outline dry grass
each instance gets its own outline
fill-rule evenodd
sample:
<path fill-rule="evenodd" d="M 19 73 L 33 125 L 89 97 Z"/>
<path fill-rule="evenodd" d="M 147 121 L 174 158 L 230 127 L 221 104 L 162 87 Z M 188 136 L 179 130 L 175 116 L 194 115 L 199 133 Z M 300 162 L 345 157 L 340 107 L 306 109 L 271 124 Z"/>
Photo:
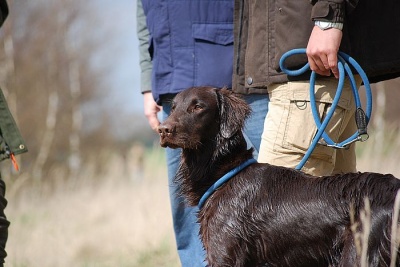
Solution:
<path fill-rule="evenodd" d="M 11 222 L 9 241 L 7 245 L 8 257 L 6 267 L 62 267 L 66 266 L 105 267 L 155 267 L 178 267 L 179 263 L 173 238 L 164 155 L 162 150 L 157 148 L 147 152 L 143 168 L 126 169 L 121 158 L 117 157 L 109 161 L 109 172 L 104 174 L 104 177 L 93 178 L 89 171 L 79 183 L 63 184 L 57 189 L 50 191 L 25 189 L 23 193 L 13 196 L 9 187 L 9 205 L 6 212 Z M 383 142 L 372 136 L 367 142 L 358 146 L 358 166 L 360 170 L 393 173 L 400 178 L 400 137 L 392 131 Z"/>
<path fill-rule="evenodd" d="M 397 129 L 384 129 L 380 131 L 372 129 L 370 129 L 370 138 L 366 142 L 357 144 L 357 168 L 361 171 L 370 171 L 382 173 L 391 173 L 400 179 L 400 136 Z"/>
<path fill-rule="evenodd" d="M 128 179 L 117 172 L 122 169 L 119 163 L 121 159 L 115 158 L 109 166 L 113 166 L 109 173 L 100 179 L 90 178 L 72 186 L 65 185 L 52 193 L 40 194 L 28 190 L 17 199 L 10 199 L 7 213 L 9 218 L 12 222 L 7 250 L 9 254 L 6 266 L 29 267 L 98 266 L 98 267 L 115 266 L 143 267 L 148 266 L 173 267 L 178 266 L 173 237 L 166 174 L 164 160 L 159 151 L 155 151 L 145 159 L 144 176 Z"/>

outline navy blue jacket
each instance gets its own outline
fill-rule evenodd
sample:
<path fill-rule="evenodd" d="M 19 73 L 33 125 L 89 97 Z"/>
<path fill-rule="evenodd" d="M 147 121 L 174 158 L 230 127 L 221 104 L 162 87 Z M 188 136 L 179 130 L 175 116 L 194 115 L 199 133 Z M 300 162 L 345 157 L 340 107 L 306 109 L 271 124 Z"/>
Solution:
<path fill-rule="evenodd" d="M 142 0 L 147 26 L 150 33 L 149 48 L 152 58 L 153 65 L 152 78 L 152 90 L 155 100 L 159 103 L 166 97 L 170 96 L 190 87 L 203 85 L 219 87 L 226 86 L 230 88 L 232 81 L 233 51 L 233 14 L 234 4 L 233 0 Z"/>

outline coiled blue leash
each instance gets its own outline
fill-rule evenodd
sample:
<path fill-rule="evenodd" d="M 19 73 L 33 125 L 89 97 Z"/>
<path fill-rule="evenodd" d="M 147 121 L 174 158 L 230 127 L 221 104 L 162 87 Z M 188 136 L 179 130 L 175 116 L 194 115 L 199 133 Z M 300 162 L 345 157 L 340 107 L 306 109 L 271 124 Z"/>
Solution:
<path fill-rule="evenodd" d="M 338 58 L 339 79 L 336 94 L 333 100 L 332 105 L 328 113 L 321 124 L 315 98 L 315 87 L 316 73 L 312 70 L 310 77 L 310 104 L 314 120 L 317 126 L 318 130 L 309 148 L 301 161 L 295 168 L 299 170 L 303 167 L 318 143 L 322 137 L 325 141 L 325 145 L 338 149 L 346 148 L 355 141 L 365 141 L 368 139 L 367 126 L 371 116 L 372 110 L 372 95 L 369 81 L 364 71 L 358 63 L 351 56 L 339 51 Z M 355 117 L 358 130 L 351 136 L 345 140 L 339 143 L 334 143 L 325 131 L 325 130 L 336 108 L 342 93 L 345 79 L 345 75 L 349 77 L 351 83 L 352 91 L 356 105 L 356 112 Z M 285 60 L 289 57 L 298 54 L 306 54 L 306 49 L 302 48 L 300 49 L 294 49 L 287 52 L 282 56 L 279 62 L 281 70 L 288 75 L 293 76 L 298 76 L 310 70 L 309 63 L 305 64 L 302 68 L 295 70 L 289 70 L 284 65 Z M 366 113 L 362 108 L 358 90 L 355 79 L 349 64 L 356 70 L 362 79 L 366 92 Z"/>

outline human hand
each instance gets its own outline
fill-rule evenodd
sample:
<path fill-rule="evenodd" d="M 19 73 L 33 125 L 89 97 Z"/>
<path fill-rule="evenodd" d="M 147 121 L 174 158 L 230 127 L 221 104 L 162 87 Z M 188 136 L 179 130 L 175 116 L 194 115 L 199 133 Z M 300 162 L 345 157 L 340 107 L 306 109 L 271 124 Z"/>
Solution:
<path fill-rule="evenodd" d="M 306 51 L 311 70 L 315 71 L 318 74 L 326 76 L 330 76 L 331 71 L 335 77 L 339 79 L 338 62 L 338 58 L 337 56 L 342 38 L 342 31 L 336 28 L 332 28 L 325 30 L 320 29 L 318 26 L 314 26 L 314 27 L 309 40 Z"/>
<path fill-rule="evenodd" d="M 148 121 L 151 128 L 156 132 L 158 132 L 157 128 L 160 123 L 159 119 L 158 121 L 157 113 L 162 110 L 162 107 L 158 105 L 157 104 L 154 100 L 153 96 L 151 92 L 146 92 L 143 94 L 144 100 L 144 113 Z"/>

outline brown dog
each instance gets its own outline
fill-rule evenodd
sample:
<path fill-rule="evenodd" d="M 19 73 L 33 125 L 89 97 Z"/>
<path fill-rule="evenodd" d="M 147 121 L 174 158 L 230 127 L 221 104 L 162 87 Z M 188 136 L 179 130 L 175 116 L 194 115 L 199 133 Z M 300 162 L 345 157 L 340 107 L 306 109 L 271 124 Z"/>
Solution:
<path fill-rule="evenodd" d="M 199 87 L 186 90 L 177 95 L 172 102 L 172 110 L 168 119 L 159 126 L 160 142 L 162 147 L 182 148 L 181 164 L 176 179 L 182 186 L 182 192 L 190 205 L 197 205 L 201 199 L 201 206 L 199 211 L 200 235 L 207 253 L 208 264 L 213 267 L 254 267 L 258 266 L 295 267 L 360 266 L 360 258 L 356 252 L 350 219 L 350 207 L 353 207 L 356 222 L 360 223 L 360 213 L 364 207 L 364 198 L 369 197 L 371 213 L 371 226 L 367 251 L 368 266 L 390 266 L 390 247 L 391 225 L 395 196 L 400 187 L 400 181 L 391 175 L 372 173 L 353 173 L 323 177 L 313 177 L 296 170 L 264 164 L 248 162 L 252 157 L 252 150 L 248 150 L 242 131 L 245 119 L 250 115 L 250 108 L 244 101 L 227 90 L 207 87 Z M 213 184 L 228 173 L 234 177 Z M 208 189 L 214 187 L 218 187 L 213 193 Z M 400 266 L 399 260 L 396 266 Z"/>

